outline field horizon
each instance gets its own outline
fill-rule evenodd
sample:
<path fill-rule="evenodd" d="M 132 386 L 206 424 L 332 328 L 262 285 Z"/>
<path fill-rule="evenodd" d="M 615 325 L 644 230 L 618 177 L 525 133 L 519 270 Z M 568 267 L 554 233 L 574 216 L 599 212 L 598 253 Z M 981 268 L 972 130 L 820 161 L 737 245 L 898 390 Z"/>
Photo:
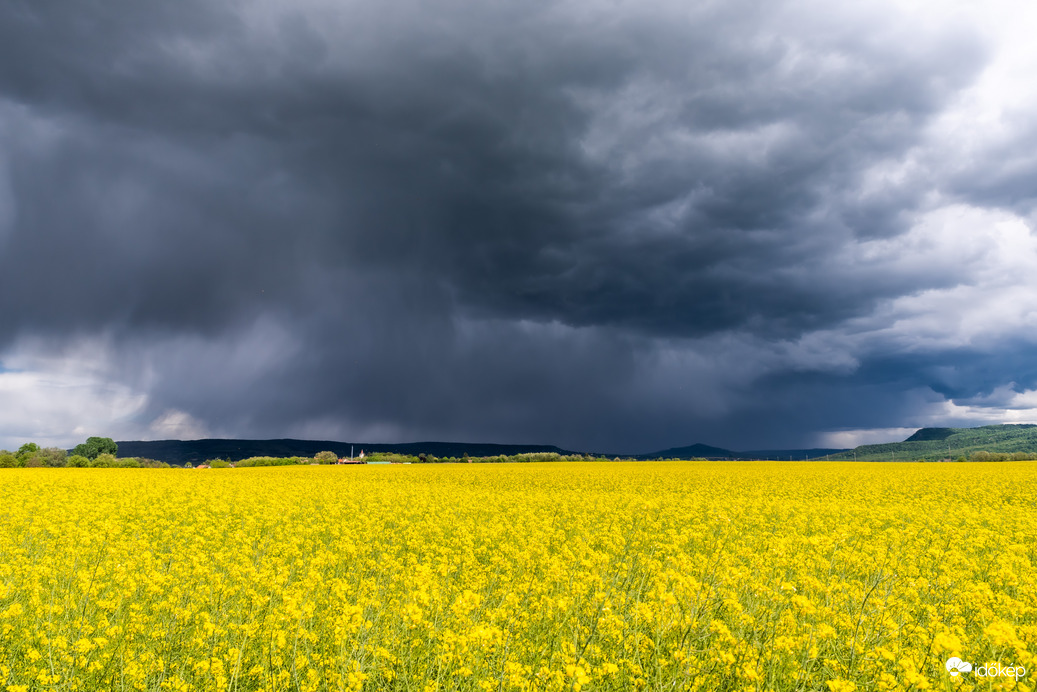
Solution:
<path fill-rule="evenodd" d="M 736 451 L 700 443 L 639 454 L 628 454 L 565 449 L 554 445 L 445 442 L 366 443 L 323 440 L 302 440 L 289 438 L 262 440 L 215 438 L 190 440 L 118 441 L 119 456 L 149 458 L 179 465 L 189 462 L 196 465 L 213 458 L 235 461 L 254 456 L 311 457 L 318 452 L 328 450 L 344 457 L 361 451 L 415 456 L 425 454 L 440 457 L 480 457 L 536 453 L 644 460 L 701 458 L 720 460 L 797 460 L 814 459 L 876 461 L 917 460 L 933 461 L 970 455 L 975 452 L 1037 454 L 1037 424 L 1001 424 L 964 428 L 920 428 L 902 441 L 863 445 L 853 448 L 803 448 Z"/>

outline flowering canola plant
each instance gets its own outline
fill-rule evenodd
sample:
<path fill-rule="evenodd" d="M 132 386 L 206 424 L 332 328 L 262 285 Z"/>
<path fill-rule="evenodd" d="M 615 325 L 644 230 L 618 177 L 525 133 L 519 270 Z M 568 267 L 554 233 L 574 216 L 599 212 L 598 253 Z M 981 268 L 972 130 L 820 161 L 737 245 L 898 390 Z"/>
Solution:
<path fill-rule="evenodd" d="M 643 462 L 266 468 L 227 470 L 19 469 L 0 471 L 0 691 L 149 690 L 817 690 L 1034 689 L 1034 675 L 980 679 L 968 672 L 952 676 L 944 668 L 950 658 L 1037 670 L 1037 464 L 910 464 Z"/>

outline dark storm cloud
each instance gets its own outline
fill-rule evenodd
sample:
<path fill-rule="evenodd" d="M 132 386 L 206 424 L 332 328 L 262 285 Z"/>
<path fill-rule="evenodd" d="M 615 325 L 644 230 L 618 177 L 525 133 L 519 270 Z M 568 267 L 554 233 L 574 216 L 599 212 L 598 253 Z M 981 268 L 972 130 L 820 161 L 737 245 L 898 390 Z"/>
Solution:
<path fill-rule="evenodd" d="M 777 411 L 757 442 L 798 444 L 805 431 L 787 381 L 758 379 L 785 368 L 775 346 L 869 313 L 882 301 L 962 281 L 943 264 L 902 269 L 871 264 L 846 248 L 904 235 L 935 185 L 924 177 L 876 187 L 874 171 L 899 164 L 925 141 L 928 126 L 983 70 L 988 48 L 973 32 L 947 25 L 915 26 L 879 11 L 826 16 L 805 6 L 740 2 L 694 7 L 658 5 L 607 8 L 590 3 L 361 3 L 337 5 L 80 3 L 16 2 L 0 8 L 0 111 L 3 133 L 0 232 L 0 348 L 27 334 L 63 340 L 101 334 L 112 341 L 119 376 L 150 395 L 142 421 L 173 408 L 226 435 L 309 433 L 534 441 L 634 450 L 698 440 L 730 444 L 761 400 Z M 957 193 L 1018 202 L 1021 176 L 1007 171 L 988 193 L 968 186 Z M 840 399 L 834 384 L 822 401 Z"/>
<path fill-rule="evenodd" d="M 1037 177 L 1037 129 L 1031 112 L 1011 114 L 1003 125 L 1012 135 L 953 166 L 949 176 L 948 189 L 975 204 L 1010 209 L 1021 215 L 1032 217 L 1037 207 L 1037 186 L 1033 185 Z"/>

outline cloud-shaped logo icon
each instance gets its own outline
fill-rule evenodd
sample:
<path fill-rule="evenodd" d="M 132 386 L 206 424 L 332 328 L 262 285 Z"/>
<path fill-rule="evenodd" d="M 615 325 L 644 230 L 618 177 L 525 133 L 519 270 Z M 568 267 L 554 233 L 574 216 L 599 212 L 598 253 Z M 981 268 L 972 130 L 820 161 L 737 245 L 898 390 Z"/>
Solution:
<path fill-rule="evenodd" d="M 972 667 L 971 663 L 964 661 L 957 657 L 953 657 L 948 659 L 945 665 L 947 671 L 952 677 L 957 676 L 961 673 L 966 673 L 971 671 Z"/>

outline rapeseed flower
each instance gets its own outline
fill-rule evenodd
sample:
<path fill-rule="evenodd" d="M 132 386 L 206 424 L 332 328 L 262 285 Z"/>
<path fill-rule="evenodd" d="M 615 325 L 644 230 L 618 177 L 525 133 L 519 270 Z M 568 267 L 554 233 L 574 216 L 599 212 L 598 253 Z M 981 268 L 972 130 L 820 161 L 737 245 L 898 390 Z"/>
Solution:
<path fill-rule="evenodd" d="M 943 667 L 949 657 L 1032 667 L 1037 627 L 1037 463 L 921 465 L 656 462 L 380 467 L 284 467 L 190 474 L 174 470 L 8 469 L 0 475 L 0 691 L 132 689 L 153 690 L 429 690 L 830 689 L 947 689 L 956 684 Z M 997 681 L 1006 689 L 1033 689 L 1030 679 Z"/>

